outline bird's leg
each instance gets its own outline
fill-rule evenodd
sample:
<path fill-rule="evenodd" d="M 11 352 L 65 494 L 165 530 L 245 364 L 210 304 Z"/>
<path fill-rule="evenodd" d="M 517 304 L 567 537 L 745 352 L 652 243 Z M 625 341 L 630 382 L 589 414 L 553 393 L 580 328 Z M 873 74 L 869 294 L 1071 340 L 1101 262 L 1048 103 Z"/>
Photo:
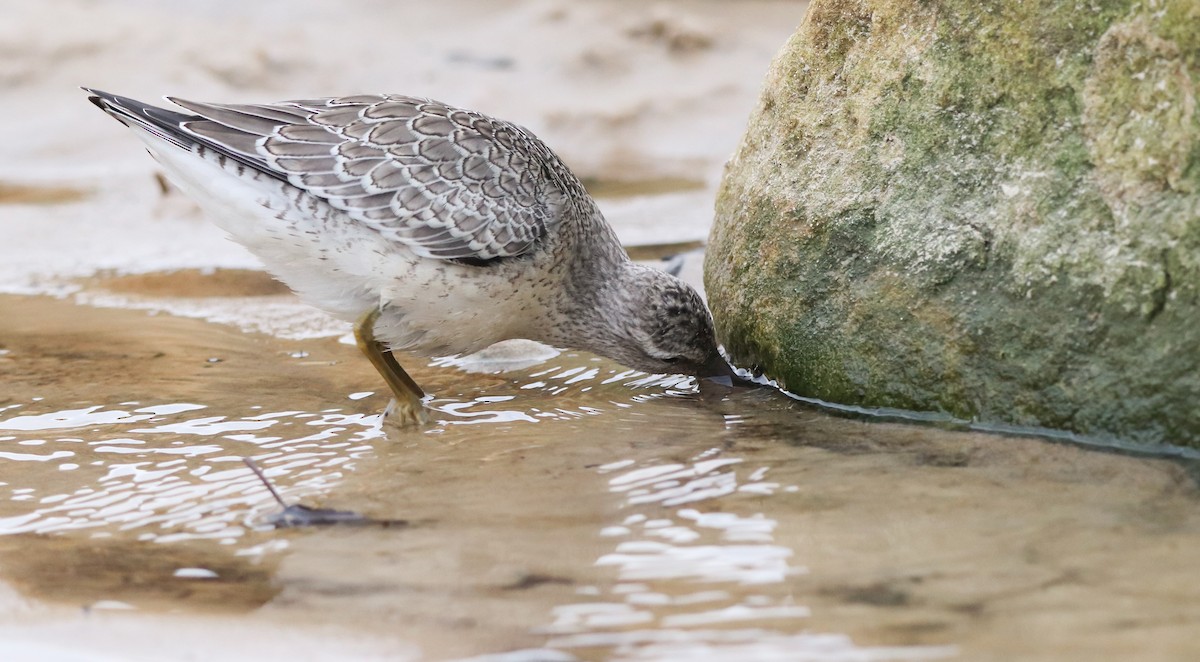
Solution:
<path fill-rule="evenodd" d="M 356 340 L 359 348 L 370 361 L 388 385 L 395 397 L 395 414 L 399 423 L 403 425 L 426 423 L 426 416 L 422 402 L 424 393 L 420 386 L 405 372 L 388 349 L 380 342 L 375 339 L 374 330 L 381 311 L 380 307 L 373 307 L 359 317 L 354 327 Z"/>

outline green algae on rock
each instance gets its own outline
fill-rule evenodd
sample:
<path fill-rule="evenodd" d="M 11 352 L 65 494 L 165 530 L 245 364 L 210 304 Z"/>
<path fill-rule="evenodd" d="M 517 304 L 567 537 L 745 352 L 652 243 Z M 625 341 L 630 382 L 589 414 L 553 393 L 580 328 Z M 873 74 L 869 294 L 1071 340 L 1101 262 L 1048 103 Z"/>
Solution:
<path fill-rule="evenodd" d="M 1200 446 L 1200 118 L 1195 107 L 1200 68 L 1200 0 L 1112 0 L 985 4 L 956 0 L 814 0 L 805 21 L 772 65 L 760 104 L 722 183 L 704 276 L 719 335 L 737 364 L 759 366 L 793 392 L 840 403 L 939 411 L 991 423 L 1049 427 L 1137 442 Z"/>

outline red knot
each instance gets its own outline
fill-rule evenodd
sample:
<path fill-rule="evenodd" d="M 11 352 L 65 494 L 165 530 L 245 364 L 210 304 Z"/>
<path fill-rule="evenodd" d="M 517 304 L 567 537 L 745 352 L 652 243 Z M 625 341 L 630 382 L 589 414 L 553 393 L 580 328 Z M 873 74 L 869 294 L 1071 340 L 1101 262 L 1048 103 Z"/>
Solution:
<path fill-rule="evenodd" d="M 354 324 L 358 344 L 395 394 L 397 415 L 405 423 L 423 420 L 423 391 L 396 362 L 392 350 L 428 356 L 472 353 L 502 340 L 521 338 L 590 351 L 645 372 L 720 377 L 734 374 L 718 351 L 708 309 L 694 288 L 664 272 L 632 262 L 580 181 L 540 139 L 518 125 L 425 98 L 397 95 L 362 95 L 256 104 L 204 103 L 169 97 L 184 113 L 85 88 L 94 104 L 133 130 L 179 188 L 194 198 L 217 224 L 261 259 L 267 269 L 309 304 Z"/>

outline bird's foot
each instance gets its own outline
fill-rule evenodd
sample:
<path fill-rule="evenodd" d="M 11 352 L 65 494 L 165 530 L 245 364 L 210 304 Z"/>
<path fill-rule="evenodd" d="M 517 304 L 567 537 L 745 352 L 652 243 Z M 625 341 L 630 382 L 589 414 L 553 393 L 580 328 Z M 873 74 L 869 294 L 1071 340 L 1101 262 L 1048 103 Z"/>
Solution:
<path fill-rule="evenodd" d="M 373 307 L 361 316 L 355 326 L 355 335 L 359 348 L 370 361 L 387 384 L 394 396 L 384 413 L 384 419 L 402 427 L 426 424 L 429 418 L 422 401 L 425 396 L 424 392 L 399 364 L 386 346 L 375 338 L 374 327 L 382 310 Z"/>
<path fill-rule="evenodd" d="M 430 423 L 430 416 L 428 410 L 421 401 L 408 399 L 400 400 L 396 398 L 391 398 L 383 413 L 383 418 L 386 423 L 405 428 L 424 425 Z"/>

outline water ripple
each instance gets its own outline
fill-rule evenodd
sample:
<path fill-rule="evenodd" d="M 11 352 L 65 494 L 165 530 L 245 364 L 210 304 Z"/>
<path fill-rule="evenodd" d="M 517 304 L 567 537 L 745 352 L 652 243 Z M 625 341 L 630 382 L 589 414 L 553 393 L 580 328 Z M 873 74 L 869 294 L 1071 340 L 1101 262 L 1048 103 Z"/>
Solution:
<path fill-rule="evenodd" d="M 809 608 L 793 602 L 790 578 L 808 571 L 794 563 L 792 549 L 775 543 L 773 534 L 779 523 L 762 512 L 734 512 L 744 501 L 729 502 L 729 498 L 742 493 L 768 497 L 776 492 L 779 484 L 767 481 L 770 467 L 748 467 L 742 458 L 725 456 L 719 447 L 696 454 L 688 463 L 642 463 L 632 460 L 613 461 L 597 469 L 608 478 L 609 490 L 623 498 L 628 513 L 621 522 L 601 528 L 600 536 L 618 539 L 614 550 L 597 558 L 595 565 L 614 568 L 617 582 L 607 592 L 594 586 L 578 591 L 592 600 L 556 607 L 552 624 L 543 630 L 552 636 L 545 645 L 552 649 L 608 649 L 608 659 L 635 661 L 696 660 L 706 662 L 732 662 L 752 659 L 820 662 L 935 659 L 957 654 L 953 647 L 872 648 L 859 646 L 845 636 L 806 633 Z"/>
<path fill-rule="evenodd" d="M 0 476 L 13 494 L 0 510 L 0 534 L 47 533 L 91 529 L 96 537 L 123 531 L 135 531 L 139 540 L 166 542 L 208 538 L 232 545 L 245 533 L 256 509 L 274 507 L 260 482 L 241 462 L 242 457 L 254 457 L 267 476 L 278 483 L 281 490 L 300 495 L 328 491 L 358 459 L 374 451 L 371 442 L 383 436 L 379 417 L 328 410 L 320 412 L 265 412 L 251 410 L 244 416 L 192 416 L 205 406 L 188 403 L 169 403 L 128 409 L 100 406 L 23 414 L 0 420 L 0 429 L 26 433 L 43 433 L 85 428 L 90 439 L 52 435 L 41 438 L 4 437 L 0 444 L 36 445 L 50 451 L 43 453 L 0 451 L 0 460 L 47 465 L 52 472 L 33 471 L 16 464 L 0 466 Z M 53 476 L 65 470 L 86 474 L 67 481 Z M 33 510 L 18 505 L 33 502 Z"/>

